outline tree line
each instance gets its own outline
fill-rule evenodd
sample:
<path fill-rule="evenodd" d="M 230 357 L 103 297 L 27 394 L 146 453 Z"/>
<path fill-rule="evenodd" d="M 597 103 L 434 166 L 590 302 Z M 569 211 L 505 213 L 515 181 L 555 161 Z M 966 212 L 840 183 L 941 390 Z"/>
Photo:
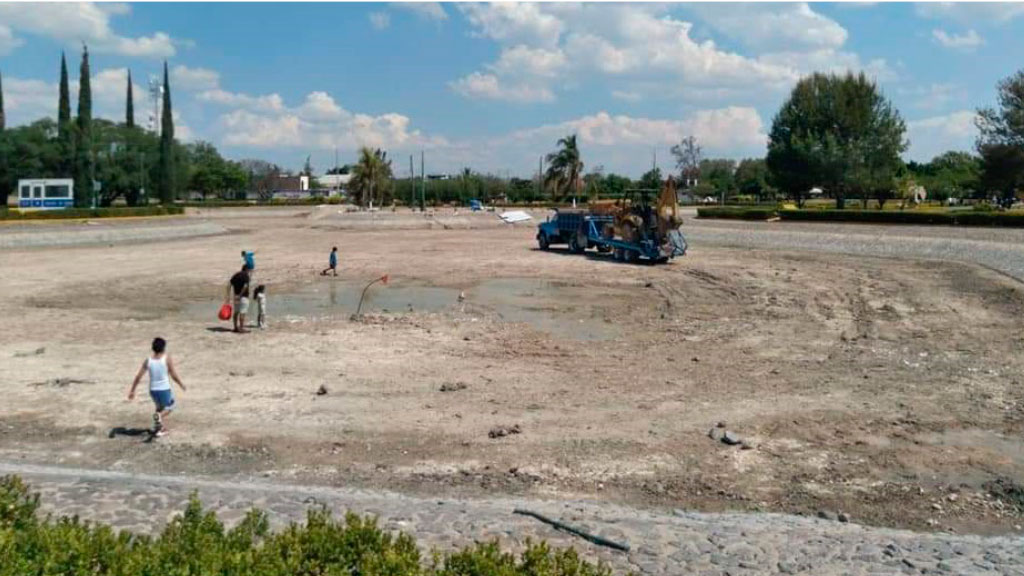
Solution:
<path fill-rule="evenodd" d="M 284 172 L 275 165 L 257 160 L 230 161 L 224 158 L 211 143 L 201 142 L 185 145 L 174 138 L 174 120 L 167 62 L 163 66 L 160 129 L 157 134 L 135 124 L 133 87 L 130 70 L 127 79 L 124 122 L 119 122 L 93 117 L 89 51 L 83 47 L 79 72 L 79 86 L 76 116 L 72 116 L 68 72 L 65 54 L 61 53 L 57 119 L 43 118 L 22 126 L 8 128 L 4 111 L 2 77 L 0 73 L 0 205 L 5 205 L 9 194 L 15 193 L 18 178 L 69 178 L 74 180 L 75 207 L 108 206 L 120 198 L 131 207 L 154 201 L 166 203 L 182 198 L 190 190 L 204 195 L 230 196 L 250 189 L 254 182 L 264 182 Z"/>

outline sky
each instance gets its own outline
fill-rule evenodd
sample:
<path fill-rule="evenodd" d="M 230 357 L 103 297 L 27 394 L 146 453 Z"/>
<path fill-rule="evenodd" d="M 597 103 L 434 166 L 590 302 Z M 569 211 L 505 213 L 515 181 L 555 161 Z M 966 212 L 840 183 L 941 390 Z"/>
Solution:
<path fill-rule="evenodd" d="M 153 107 L 147 99 L 148 83 L 168 63 L 177 137 L 187 142 L 210 141 L 228 158 L 262 158 L 298 170 L 308 156 L 317 172 L 354 160 L 360 145 L 387 149 L 398 177 L 408 173 L 408 156 L 424 153 L 429 173 L 456 172 L 464 167 L 500 175 L 529 176 L 561 137 L 577 133 L 586 172 L 597 169 L 637 177 L 655 163 L 666 172 L 674 169 L 670 146 L 689 135 L 697 136 L 706 157 L 763 157 L 772 118 L 800 77 L 815 71 L 863 72 L 875 80 L 907 122 L 910 146 L 905 158 L 925 161 L 947 150 L 971 150 L 975 137 L 974 110 L 995 104 L 995 84 L 1021 67 L 1024 50 L 1024 3 L 982 4 L 841 3 L 590 4 L 364 3 L 332 4 L 0 3 L 0 65 L 9 127 L 56 115 L 60 52 L 66 50 L 74 97 L 83 42 L 90 48 L 94 115 L 123 121 L 127 70 L 132 70 L 137 124 L 146 126 Z"/>

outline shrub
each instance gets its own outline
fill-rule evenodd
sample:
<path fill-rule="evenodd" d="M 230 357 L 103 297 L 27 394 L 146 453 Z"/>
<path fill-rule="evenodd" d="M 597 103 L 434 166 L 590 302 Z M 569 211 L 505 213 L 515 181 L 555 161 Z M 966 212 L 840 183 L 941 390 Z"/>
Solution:
<path fill-rule="evenodd" d="M 904 224 L 955 225 L 982 226 L 1024 227 L 1024 212 L 993 212 L 914 210 L 897 211 L 816 209 L 810 210 L 784 209 L 779 211 L 780 218 L 785 221 L 814 221 Z"/>
<path fill-rule="evenodd" d="M 126 531 L 117 533 L 107 525 L 79 521 L 78 517 L 39 518 L 38 500 L 17 477 L 0 477 L 0 576 L 21 576 L 27 574 L 73 576 L 184 576 L 212 574 L 223 576 L 311 576 L 318 575 L 405 576 L 609 576 L 610 569 L 581 561 L 574 550 L 552 550 L 545 544 L 529 543 L 520 557 L 501 552 L 496 542 L 480 543 L 446 555 L 434 551 L 430 565 L 424 562 L 413 538 L 405 534 L 393 535 L 379 528 L 375 519 L 349 513 L 339 522 L 324 508 L 309 511 L 305 523 L 293 523 L 280 532 L 270 533 L 266 514 L 253 509 L 238 525 L 228 531 L 213 512 L 205 511 L 193 494 L 183 514 L 175 517 L 157 537 L 136 536 Z"/>
<path fill-rule="evenodd" d="M 770 207 L 762 206 L 747 207 L 741 206 L 720 206 L 716 207 L 698 207 L 697 212 L 699 218 L 737 219 L 744 220 L 767 220 L 776 216 L 778 212 L 774 206 Z"/>
<path fill-rule="evenodd" d="M 92 209 L 88 208 L 73 208 L 48 210 L 26 211 L 9 210 L 5 212 L 0 212 L 0 220 L 42 220 L 65 219 L 99 218 L 134 217 L 161 216 L 182 214 L 185 210 L 179 206 L 148 206 L 146 207 L 113 207 Z"/>

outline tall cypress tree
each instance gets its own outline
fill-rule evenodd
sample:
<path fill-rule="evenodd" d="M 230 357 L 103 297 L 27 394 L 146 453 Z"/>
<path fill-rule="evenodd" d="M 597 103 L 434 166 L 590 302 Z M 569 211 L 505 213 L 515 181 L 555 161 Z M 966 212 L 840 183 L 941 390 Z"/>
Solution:
<path fill-rule="evenodd" d="M 126 110 L 126 126 L 132 129 L 135 125 L 134 117 L 133 92 L 131 74 L 130 70 L 128 70 L 127 81 Z"/>
<path fill-rule="evenodd" d="M 80 67 L 78 109 L 76 137 L 75 190 L 75 205 L 81 207 L 88 207 L 93 197 L 92 183 L 94 174 L 93 157 L 92 126 L 90 72 L 87 46 L 83 46 L 82 62 Z"/>
<path fill-rule="evenodd" d="M 0 133 L 5 129 L 5 115 L 3 98 L 2 79 L 2 73 L 0 73 Z"/>
<path fill-rule="evenodd" d="M 165 60 L 164 67 L 164 74 L 162 108 L 161 125 L 159 184 L 159 195 L 162 203 L 169 203 L 173 201 L 175 192 L 175 164 L 173 156 L 174 130 L 171 103 L 168 68 Z"/>
<path fill-rule="evenodd" d="M 7 171 L 7 147 L 4 141 L 5 119 L 5 114 L 3 98 L 2 79 L 2 73 L 0 73 L 0 201 L 1 205 L 6 205 L 9 192 L 9 185 Z"/>
<path fill-rule="evenodd" d="M 74 146 L 70 104 L 69 85 L 65 55 L 62 51 L 61 60 L 60 83 L 58 118 L 58 143 L 59 161 L 58 166 L 61 177 L 69 177 L 74 175 Z"/>

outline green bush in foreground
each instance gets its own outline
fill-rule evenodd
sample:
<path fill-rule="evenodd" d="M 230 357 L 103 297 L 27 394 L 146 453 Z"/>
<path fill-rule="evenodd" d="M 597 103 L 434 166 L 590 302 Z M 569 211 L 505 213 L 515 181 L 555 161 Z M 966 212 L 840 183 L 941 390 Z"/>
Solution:
<path fill-rule="evenodd" d="M 65 219 L 100 218 L 133 217 L 175 215 L 184 213 L 184 208 L 177 206 L 150 206 L 146 207 L 113 207 L 92 209 L 88 208 L 75 208 L 48 210 L 27 211 L 7 210 L 0 213 L 0 220 L 42 220 Z"/>
<path fill-rule="evenodd" d="M 430 563 L 424 561 L 412 537 L 405 534 L 394 536 L 378 527 L 374 518 L 363 518 L 351 513 L 336 521 L 326 509 L 310 510 L 304 524 L 293 523 L 280 532 L 270 532 L 266 514 L 252 509 L 238 525 L 228 531 L 213 512 L 204 511 L 194 495 L 182 515 L 176 516 L 157 537 L 136 536 L 126 532 L 116 532 L 107 525 L 79 521 L 78 517 L 39 518 L 39 500 L 18 477 L 0 477 L 0 576 L 207 576 L 349 576 L 610 576 L 609 569 L 581 561 L 573 549 L 553 550 L 543 543 L 529 545 L 520 557 L 501 552 L 496 542 L 475 545 L 451 554 L 433 553 Z"/>
<path fill-rule="evenodd" d="M 698 207 L 697 212 L 699 218 L 733 219 L 748 220 L 767 220 L 778 215 L 775 207 L 761 206 L 717 206 L 715 207 Z"/>

